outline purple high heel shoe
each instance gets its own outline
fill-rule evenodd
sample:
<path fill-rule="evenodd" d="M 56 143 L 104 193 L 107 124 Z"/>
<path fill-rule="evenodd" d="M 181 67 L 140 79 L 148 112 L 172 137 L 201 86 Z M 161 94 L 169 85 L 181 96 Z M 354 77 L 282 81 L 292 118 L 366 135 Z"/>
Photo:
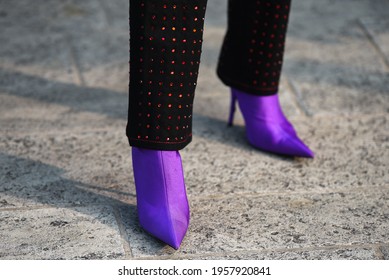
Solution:
<path fill-rule="evenodd" d="M 231 88 L 231 94 L 232 98 L 231 103 L 230 114 L 228 124 L 232 127 L 235 110 L 235 104 L 237 100 L 245 121 L 247 138 L 250 144 L 259 149 L 270 152 L 291 156 L 295 156 L 313 158 L 314 154 L 299 138 L 291 123 L 287 120 L 282 111 L 277 94 L 268 96 L 257 96 L 250 94 Z"/>
<path fill-rule="evenodd" d="M 187 231 L 189 223 L 189 206 L 185 186 L 182 164 L 180 155 L 178 151 L 165 151 L 144 149 L 132 147 L 132 156 L 134 176 L 136 186 L 138 215 L 141 226 L 149 233 L 174 248 L 178 249 Z"/>

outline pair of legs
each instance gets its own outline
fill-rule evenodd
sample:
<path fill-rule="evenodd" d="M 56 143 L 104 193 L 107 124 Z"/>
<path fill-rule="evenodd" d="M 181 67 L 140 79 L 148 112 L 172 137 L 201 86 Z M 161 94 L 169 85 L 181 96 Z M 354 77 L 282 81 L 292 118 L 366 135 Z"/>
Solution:
<path fill-rule="evenodd" d="M 179 150 L 189 144 L 192 138 L 192 108 L 200 61 L 204 20 L 207 0 L 130 0 L 130 74 L 128 122 L 126 132 L 132 151 L 134 173 L 137 195 L 138 213 L 141 224 L 148 232 L 172 246 L 178 248 L 186 232 L 189 221 L 189 210 Z M 233 113 L 237 99 L 245 120 L 248 141 L 255 147 L 266 151 L 293 156 L 313 157 L 312 153 L 297 136 L 295 131 L 282 112 L 278 99 L 278 87 L 281 71 L 290 4 L 290 0 L 248 0 L 243 2 L 238 0 L 228 0 L 228 28 L 220 55 L 217 69 L 217 73 L 222 82 L 231 88 L 231 112 L 229 122 L 232 126 Z"/>

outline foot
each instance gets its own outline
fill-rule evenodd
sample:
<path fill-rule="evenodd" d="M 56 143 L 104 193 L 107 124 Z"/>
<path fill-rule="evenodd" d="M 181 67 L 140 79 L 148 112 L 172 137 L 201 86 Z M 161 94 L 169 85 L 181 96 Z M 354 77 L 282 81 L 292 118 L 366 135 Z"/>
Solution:
<path fill-rule="evenodd" d="M 237 99 L 246 124 L 246 134 L 250 144 L 262 150 L 285 155 L 314 158 L 314 154 L 304 143 L 298 136 L 293 126 L 287 119 L 283 113 L 279 101 L 278 94 L 267 96 L 257 96 L 234 89 L 232 89 L 232 94 Z"/>
<path fill-rule="evenodd" d="M 178 249 L 187 231 L 189 223 L 189 206 L 186 194 L 182 164 L 180 155 L 178 151 L 165 151 L 144 149 L 132 147 L 132 157 L 134 174 L 137 196 L 137 205 L 139 220 L 142 227 L 150 234 L 176 249 Z"/>

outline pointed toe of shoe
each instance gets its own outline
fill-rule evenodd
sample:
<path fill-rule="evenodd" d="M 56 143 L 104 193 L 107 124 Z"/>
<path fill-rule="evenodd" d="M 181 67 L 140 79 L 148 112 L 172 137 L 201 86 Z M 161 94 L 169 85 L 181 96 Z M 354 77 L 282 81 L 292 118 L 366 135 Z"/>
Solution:
<path fill-rule="evenodd" d="M 284 138 L 280 145 L 280 150 L 284 152 L 283 153 L 287 155 L 294 156 L 310 158 L 314 158 L 314 153 L 306 146 L 302 140 L 301 140 L 296 136 L 292 136 L 288 135 L 290 136 L 284 137 Z"/>
<path fill-rule="evenodd" d="M 162 241 L 175 249 L 179 249 L 188 229 L 189 223 L 189 217 L 182 219 L 182 216 L 178 219 L 171 214 L 173 213 L 169 213 L 164 209 L 160 209 L 159 213 L 164 212 L 166 214 L 158 215 L 157 219 L 154 213 L 153 218 L 148 217 L 144 216 L 148 214 L 144 212 L 139 215 L 139 219 L 141 227 L 151 235 L 156 238 Z"/>
<path fill-rule="evenodd" d="M 251 145 L 259 149 L 264 151 L 283 155 L 292 156 L 312 158 L 314 157 L 314 153 L 299 139 L 296 133 L 290 133 L 280 126 L 268 125 L 257 126 L 257 130 L 251 129 L 247 129 L 247 137 Z"/>
<path fill-rule="evenodd" d="M 186 234 L 188 228 L 188 224 L 180 230 L 178 230 L 173 233 L 172 234 L 170 240 L 172 241 L 166 242 L 166 243 L 175 249 L 178 250 L 181 245 L 184 238 Z"/>

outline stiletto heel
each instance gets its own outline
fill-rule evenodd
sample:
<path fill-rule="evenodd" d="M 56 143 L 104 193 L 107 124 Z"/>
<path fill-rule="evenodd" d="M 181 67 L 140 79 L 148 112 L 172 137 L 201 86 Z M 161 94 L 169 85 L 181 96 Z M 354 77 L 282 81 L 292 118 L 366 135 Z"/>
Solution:
<path fill-rule="evenodd" d="M 228 122 L 228 126 L 231 127 L 233 126 L 233 121 L 236 108 L 236 96 L 232 90 L 231 93 L 231 97 L 230 112 Z"/>
<path fill-rule="evenodd" d="M 299 138 L 292 125 L 283 114 L 278 98 L 278 94 L 267 96 L 258 96 L 250 94 L 231 88 L 233 104 L 237 100 L 245 122 L 246 128 L 246 133 L 249 143 L 255 147 L 265 151 L 292 156 L 308 157 L 313 158 L 314 154 Z M 234 109 L 232 104 L 229 122 L 230 125 Z"/>
<path fill-rule="evenodd" d="M 176 249 L 178 249 L 187 231 L 189 223 L 189 206 L 185 186 L 182 164 L 180 155 L 178 151 L 165 151 L 144 149 L 132 147 L 132 156 L 134 176 L 137 196 L 137 205 L 139 221 L 142 227 L 153 236 L 161 240 Z"/>

